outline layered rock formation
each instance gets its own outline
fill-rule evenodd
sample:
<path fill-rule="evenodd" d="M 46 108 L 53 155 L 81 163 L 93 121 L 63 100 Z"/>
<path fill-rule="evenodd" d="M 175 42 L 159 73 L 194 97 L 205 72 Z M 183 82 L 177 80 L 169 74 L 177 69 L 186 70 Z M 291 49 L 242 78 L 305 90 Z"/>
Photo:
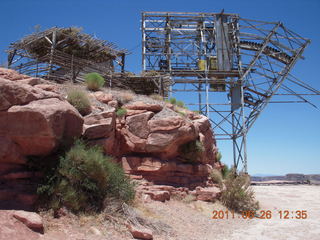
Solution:
<path fill-rule="evenodd" d="M 130 174 L 134 178 L 139 179 L 143 178 L 157 184 L 167 184 L 175 186 L 183 186 L 194 187 L 205 183 L 208 175 L 215 161 L 215 143 L 209 121 L 205 116 L 197 115 L 190 111 L 184 110 L 183 114 L 177 112 L 167 107 L 165 103 L 157 102 L 151 99 L 145 98 L 143 102 L 134 100 L 129 103 L 121 106 L 127 110 L 126 114 L 120 117 L 116 116 L 114 108 L 90 115 L 84 117 L 84 135 L 90 142 L 102 145 L 106 153 L 110 155 L 115 156 L 122 165 L 126 173 Z M 189 162 L 182 155 L 180 149 L 183 145 L 194 141 L 199 141 L 203 148 L 198 157 Z M 109 101 L 116 101 L 116 96 L 108 97 Z M 101 92 L 98 99 L 107 99 Z M 108 92 L 108 96 L 112 95 Z"/>
<path fill-rule="evenodd" d="M 82 131 L 83 119 L 76 109 L 72 106 L 59 95 L 36 87 L 30 86 L 35 83 L 41 83 L 41 79 L 34 79 L 6 69 L 0 69 L 0 179 L 1 183 L 0 188 L 0 196 L 1 204 L 9 207 L 16 207 L 27 208 L 35 202 L 36 198 L 35 191 L 37 180 L 40 174 L 28 170 L 27 165 L 27 158 L 30 156 L 44 156 L 48 155 L 58 148 L 61 143 L 71 141 L 76 137 L 81 137 Z M 17 200 L 12 203 L 12 199 Z"/>
<path fill-rule="evenodd" d="M 205 184 L 210 170 L 215 166 L 215 158 L 216 150 L 214 137 L 209 121 L 206 117 L 164 102 L 126 92 L 107 89 L 101 91 L 89 93 L 93 113 L 82 117 L 77 110 L 66 101 L 66 89 L 71 86 L 59 85 L 40 79 L 18 74 L 14 71 L 0 68 L 0 200 L 4 201 L 21 197 L 24 202 L 26 197 L 34 188 L 30 180 L 37 177 L 37 173 L 31 172 L 25 168 L 29 156 L 45 156 L 52 155 L 59 146 L 80 137 L 84 138 L 91 144 L 97 144 L 102 146 L 106 154 L 113 156 L 123 167 L 126 172 L 136 179 L 145 179 L 156 184 L 163 184 L 172 186 L 193 188 Z M 186 157 L 185 152 L 190 146 L 194 146 L 199 145 L 194 158 Z M 123 108 L 123 114 L 118 112 L 119 107 Z M 29 202 L 35 201 L 30 197 Z M 20 190 L 25 188 L 26 192 Z M 29 187 L 20 187 L 26 185 Z"/>

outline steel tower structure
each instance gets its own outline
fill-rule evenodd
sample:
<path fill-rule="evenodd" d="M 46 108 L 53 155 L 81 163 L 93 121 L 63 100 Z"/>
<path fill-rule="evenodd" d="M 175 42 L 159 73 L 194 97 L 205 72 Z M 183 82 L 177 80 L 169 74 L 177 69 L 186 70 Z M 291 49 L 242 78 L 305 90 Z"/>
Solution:
<path fill-rule="evenodd" d="M 302 53 L 311 40 L 302 37 L 287 28 L 280 22 L 269 22 L 245 19 L 236 14 L 220 13 L 156 12 L 143 12 L 141 21 L 142 35 L 142 63 L 144 71 L 156 71 L 162 74 L 170 74 L 172 83 L 169 94 L 183 92 L 188 92 L 189 106 L 196 106 L 201 113 L 207 115 L 211 121 L 217 140 L 232 140 L 234 165 L 238 168 L 241 163 L 243 167 L 243 171 L 247 172 L 247 162 L 246 139 L 247 133 L 268 103 L 275 102 L 303 102 L 312 104 L 304 96 L 309 95 L 319 95 L 320 92 L 291 75 L 290 71 L 299 59 L 303 59 Z M 274 101 L 280 96 L 290 97 L 285 101 Z M 299 87 L 304 93 L 296 92 Z M 291 99 L 292 95 L 300 100 Z"/>

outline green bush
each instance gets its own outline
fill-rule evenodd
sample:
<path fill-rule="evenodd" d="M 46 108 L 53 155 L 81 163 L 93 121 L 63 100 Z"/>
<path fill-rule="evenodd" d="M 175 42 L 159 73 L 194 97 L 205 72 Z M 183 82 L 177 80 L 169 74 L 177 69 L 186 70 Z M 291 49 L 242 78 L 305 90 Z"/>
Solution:
<path fill-rule="evenodd" d="M 100 89 L 100 88 L 104 86 L 105 82 L 105 80 L 99 73 L 93 72 L 94 73 L 89 73 L 85 75 L 85 82 L 87 86 L 88 89 L 91 90 L 96 91 Z"/>
<path fill-rule="evenodd" d="M 228 176 L 230 172 L 232 172 L 231 168 L 230 170 L 229 167 L 226 165 L 225 164 L 221 171 L 223 179 L 224 179 Z"/>
<path fill-rule="evenodd" d="M 176 101 L 176 105 L 179 107 L 184 108 L 185 106 L 184 102 L 180 101 Z"/>
<path fill-rule="evenodd" d="M 182 108 L 187 108 L 184 103 L 183 101 L 177 101 L 176 98 L 171 98 L 164 101 L 167 102 Z"/>
<path fill-rule="evenodd" d="M 204 151 L 204 148 L 202 144 L 199 140 L 194 140 L 196 141 L 191 141 L 180 146 L 179 149 L 180 156 L 182 157 L 184 161 L 190 163 L 197 162 L 201 156 Z"/>
<path fill-rule="evenodd" d="M 49 206 L 54 209 L 64 206 L 74 212 L 78 212 L 97 211 L 102 209 L 104 200 L 109 198 L 111 199 L 115 198 L 124 202 L 129 202 L 133 200 L 134 196 L 134 190 L 133 185 L 125 175 L 123 170 L 118 164 L 114 163 L 110 157 L 104 156 L 100 147 L 89 147 L 85 145 L 83 141 L 77 140 L 75 144 L 64 156 L 60 158 L 60 163 L 54 174 L 45 185 L 43 185 L 38 189 L 38 193 L 47 195 L 49 202 Z"/>
<path fill-rule="evenodd" d="M 120 108 L 116 111 L 116 115 L 119 117 L 123 117 L 122 116 L 126 115 L 127 111 L 125 108 Z"/>
<path fill-rule="evenodd" d="M 170 98 L 169 101 L 171 104 L 175 105 L 177 101 L 175 98 Z"/>
<path fill-rule="evenodd" d="M 220 162 L 222 158 L 222 156 L 221 152 L 217 151 L 219 152 L 216 152 L 216 161 Z"/>
<path fill-rule="evenodd" d="M 69 90 L 67 94 L 67 101 L 77 109 L 82 116 L 89 114 L 91 111 L 91 106 L 90 101 L 88 97 L 87 93 L 79 89 L 75 88 L 70 90 Z"/>
<path fill-rule="evenodd" d="M 259 209 L 259 203 L 255 199 L 253 190 L 250 188 L 250 184 L 249 175 L 241 173 L 237 175 L 234 169 L 227 177 L 224 182 L 226 189 L 222 193 L 221 198 L 221 202 L 228 208 L 237 212 L 248 211 L 255 211 Z"/>

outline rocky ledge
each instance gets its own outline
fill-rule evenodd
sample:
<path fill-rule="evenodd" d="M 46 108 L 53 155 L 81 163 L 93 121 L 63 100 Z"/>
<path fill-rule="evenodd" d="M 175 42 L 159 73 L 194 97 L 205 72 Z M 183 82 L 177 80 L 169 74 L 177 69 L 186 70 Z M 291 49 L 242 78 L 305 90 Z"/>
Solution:
<path fill-rule="evenodd" d="M 102 146 L 106 154 L 113 156 L 123 167 L 126 173 L 135 179 L 144 179 L 155 184 L 169 185 L 175 187 L 186 187 L 193 189 L 198 186 L 205 186 L 210 169 L 222 167 L 215 159 L 216 151 L 215 139 L 208 118 L 177 106 L 145 96 L 135 94 L 120 90 L 103 89 L 97 92 L 87 92 L 90 98 L 91 106 L 91 113 L 83 117 L 66 99 L 66 88 L 77 87 L 85 91 L 85 86 L 65 85 L 60 85 L 41 79 L 19 74 L 12 70 L 0 68 L 0 200 L 3 205 L 31 206 L 36 200 L 35 190 L 37 179 L 42 176 L 42 172 L 35 172 L 27 168 L 27 159 L 36 156 L 41 156 L 44 161 L 52 157 L 60 146 L 81 137 L 85 139 L 90 143 Z M 193 160 L 187 157 L 184 150 L 196 142 L 201 145 L 201 151 Z M 118 114 L 119 107 L 126 110 L 122 114 Z"/>

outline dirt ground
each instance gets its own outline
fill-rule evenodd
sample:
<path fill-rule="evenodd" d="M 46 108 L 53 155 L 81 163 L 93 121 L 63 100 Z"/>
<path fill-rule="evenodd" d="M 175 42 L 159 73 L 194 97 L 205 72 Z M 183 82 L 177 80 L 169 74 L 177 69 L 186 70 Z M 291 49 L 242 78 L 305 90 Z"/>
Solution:
<path fill-rule="evenodd" d="M 302 239 L 315 240 L 320 240 L 320 201 L 320 186 L 298 185 L 288 185 L 284 186 L 254 186 L 253 188 L 260 203 L 261 209 L 258 211 L 271 211 L 271 219 L 243 219 L 241 215 L 235 215 L 235 219 L 225 219 L 211 219 L 213 210 L 225 209 L 219 204 L 212 204 L 200 202 L 193 202 L 186 205 L 173 201 L 168 202 L 167 204 L 155 203 L 145 206 L 151 209 L 159 216 L 170 226 L 174 229 L 175 234 L 163 239 L 196 240 L 196 239 L 211 240 L 244 240 L 253 240 L 257 239 L 262 240 L 269 240 L 273 239 L 282 240 L 298 240 Z M 294 219 L 297 215 L 296 211 L 302 211 L 306 211 L 307 216 L 306 219 Z M 289 211 L 288 219 L 284 219 L 284 213 L 281 220 L 279 211 L 285 211 Z"/>
<path fill-rule="evenodd" d="M 135 209 L 139 216 L 143 217 L 148 225 L 153 231 L 155 240 L 258 240 L 271 240 L 275 239 L 280 240 L 298 240 L 302 239 L 315 240 L 320 240 L 320 206 L 319 202 L 320 196 L 320 186 L 298 185 L 286 185 L 282 186 L 252 186 L 260 203 L 261 208 L 260 211 L 271 211 L 271 215 L 270 219 L 243 219 L 241 215 L 235 214 L 233 218 L 229 211 L 229 219 L 224 218 L 220 219 L 212 219 L 212 211 L 227 210 L 219 203 L 208 203 L 199 201 L 183 202 L 175 200 L 171 200 L 165 203 L 157 202 L 153 202 L 135 205 Z M 57 240 L 130 240 L 132 238 L 126 227 L 108 222 L 102 214 L 96 216 L 64 217 L 57 219 L 44 216 L 45 226 L 45 235 L 37 234 L 26 228 L 19 222 L 9 217 L 11 211 L 0 211 L 0 240 L 15 239 L 19 240 L 30 239 Z M 306 219 L 294 219 L 293 217 L 297 216 L 296 211 L 306 211 Z M 289 210 L 288 219 L 280 219 L 280 215 L 278 211 L 284 211 Z M 94 229 L 99 230 L 98 235 Z"/>
<path fill-rule="evenodd" d="M 270 210 L 272 213 L 272 218 L 268 220 L 264 219 L 256 219 L 247 222 L 245 226 L 240 228 L 236 228 L 231 234 L 220 239 L 244 239 L 251 240 L 255 239 L 264 240 L 270 239 L 285 240 L 287 239 L 294 240 L 306 239 L 311 240 L 316 240 L 320 239 L 320 190 L 320 186 L 298 185 L 288 185 L 286 186 L 255 186 L 253 187 L 261 206 L 261 210 Z M 304 219 L 295 219 L 297 211 L 306 210 L 307 217 Z M 288 219 L 280 219 L 280 215 L 277 211 L 285 211 L 285 209 L 289 211 Z"/>

